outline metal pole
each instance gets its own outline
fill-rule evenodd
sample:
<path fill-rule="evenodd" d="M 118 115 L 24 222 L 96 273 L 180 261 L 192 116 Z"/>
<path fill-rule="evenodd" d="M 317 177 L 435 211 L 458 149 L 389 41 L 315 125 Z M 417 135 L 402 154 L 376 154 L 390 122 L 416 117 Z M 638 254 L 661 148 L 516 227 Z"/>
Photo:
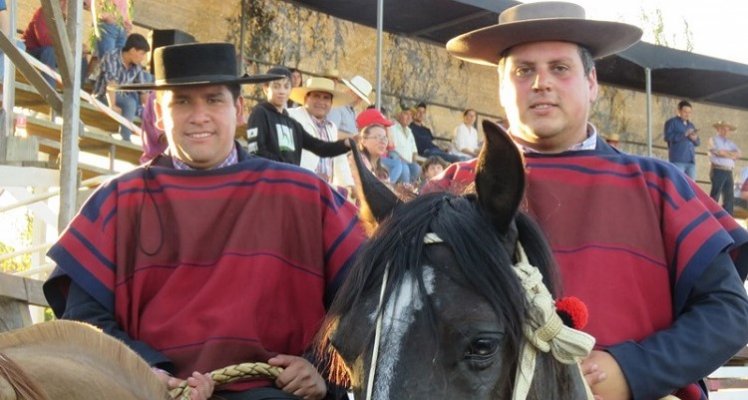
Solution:
<path fill-rule="evenodd" d="M 3 109 L 5 112 L 5 117 L 3 122 L 4 127 L 0 129 L 0 137 L 4 134 L 9 137 L 13 136 L 14 120 L 13 110 L 15 103 L 15 66 L 10 60 L 6 54 L 1 61 L 4 63 L 3 88 L 5 88 L 2 95 Z M 15 37 L 17 10 L 17 0 L 10 0 L 6 11 L 8 14 L 8 29 L 7 36 L 14 45 L 16 41 Z"/>
<path fill-rule="evenodd" d="M 652 108 L 651 101 L 652 97 L 651 78 L 651 68 L 645 68 L 646 92 L 647 124 L 647 156 L 652 157 L 653 153 L 652 148 L 653 144 L 652 119 Z"/>
<path fill-rule="evenodd" d="M 67 66 L 72 73 L 62 77 L 63 83 L 63 123 L 61 135 L 60 203 L 60 210 L 58 218 L 58 230 L 61 231 L 65 229 L 77 210 L 78 172 L 78 160 L 79 154 L 78 141 L 79 133 L 82 128 L 80 121 L 80 98 L 82 47 L 82 1 L 69 1 L 66 29 L 70 48 L 73 54 L 72 65 Z"/>
<path fill-rule="evenodd" d="M 244 48 L 246 16 L 246 4 L 245 0 L 240 0 L 241 4 L 240 19 L 240 27 L 239 50 L 239 65 L 241 74 L 244 74 L 245 72 Z"/>
<path fill-rule="evenodd" d="M 377 7 L 377 30 L 376 53 L 377 51 L 376 60 L 376 108 L 381 111 L 382 93 L 382 59 L 383 37 L 383 0 L 378 0 Z"/>

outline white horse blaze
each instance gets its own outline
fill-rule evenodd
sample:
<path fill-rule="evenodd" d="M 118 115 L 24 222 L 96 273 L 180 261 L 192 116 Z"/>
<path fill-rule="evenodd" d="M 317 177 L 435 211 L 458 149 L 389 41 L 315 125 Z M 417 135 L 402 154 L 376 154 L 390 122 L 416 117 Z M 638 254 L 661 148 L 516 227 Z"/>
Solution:
<path fill-rule="evenodd" d="M 404 338 L 417 313 L 423 306 L 419 292 L 418 284 L 409 271 L 404 274 L 402 283 L 397 289 L 384 308 L 382 322 L 382 339 L 380 344 L 379 357 L 377 363 L 373 399 L 390 399 L 390 387 L 393 381 L 395 368 L 399 360 Z M 435 276 L 432 267 L 423 266 L 423 280 L 426 291 L 429 296 L 434 292 L 434 282 Z"/>

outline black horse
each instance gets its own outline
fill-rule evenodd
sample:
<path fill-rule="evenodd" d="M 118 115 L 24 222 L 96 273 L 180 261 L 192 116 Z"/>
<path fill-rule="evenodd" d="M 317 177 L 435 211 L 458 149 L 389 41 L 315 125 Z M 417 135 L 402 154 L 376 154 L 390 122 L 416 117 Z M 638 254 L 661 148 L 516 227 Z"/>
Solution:
<path fill-rule="evenodd" d="M 555 271 L 548 245 L 539 230 L 529 218 L 517 212 L 524 191 L 524 173 L 521 155 L 507 134 L 494 124 L 484 123 L 486 142 L 479 159 L 474 193 L 459 195 L 445 193 L 426 195 L 404 204 L 370 174 L 360 171 L 363 196 L 366 200 L 362 208 L 381 223 L 364 249 L 345 284 L 332 306 L 320 336 L 319 347 L 331 364 L 331 375 L 339 382 L 344 382 L 357 399 L 366 398 L 367 384 L 372 399 L 510 399 L 515 394 L 521 350 L 527 343 L 524 329 L 533 310 L 520 280 L 512 268 L 520 256 L 519 242 L 531 264 L 537 266 L 547 287 L 553 292 L 556 285 Z M 546 352 L 537 356 L 531 387 L 524 391 L 529 399 L 585 399 L 587 394 L 577 363 L 563 364 Z"/>

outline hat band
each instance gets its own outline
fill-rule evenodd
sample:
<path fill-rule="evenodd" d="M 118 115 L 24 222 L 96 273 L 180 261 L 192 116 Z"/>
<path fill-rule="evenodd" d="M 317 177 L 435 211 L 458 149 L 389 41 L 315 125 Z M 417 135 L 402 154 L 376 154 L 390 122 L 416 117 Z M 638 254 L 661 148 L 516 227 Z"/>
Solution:
<path fill-rule="evenodd" d="M 167 78 L 156 79 L 154 83 L 158 86 L 165 85 L 183 83 L 193 82 L 198 83 L 204 83 L 238 80 L 242 78 L 238 76 L 219 74 L 208 74 L 210 75 L 205 75 L 187 76 Z"/>

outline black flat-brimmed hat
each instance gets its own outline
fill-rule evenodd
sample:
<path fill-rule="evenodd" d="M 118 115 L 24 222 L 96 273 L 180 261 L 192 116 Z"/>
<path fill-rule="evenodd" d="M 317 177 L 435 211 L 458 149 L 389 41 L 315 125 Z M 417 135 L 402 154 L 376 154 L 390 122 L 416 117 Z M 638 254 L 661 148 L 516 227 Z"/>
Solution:
<path fill-rule="evenodd" d="M 153 55 L 154 67 L 154 83 L 113 85 L 114 90 L 165 90 L 179 87 L 200 85 L 261 83 L 283 78 L 281 75 L 265 74 L 238 76 L 236 55 L 234 46 L 229 43 L 192 43 L 160 47 L 155 50 Z"/>
<path fill-rule="evenodd" d="M 458 58 L 472 63 L 497 66 L 500 57 L 506 50 L 520 44 L 543 41 L 561 41 L 575 43 L 587 48 L 595 59 L 622 51 L 639 41 L 643 31 L 636 26 L 617 22 L 586 19 L 586 14 L 583 8 L 573 3 L 551 1 L 521 4 L 507 9 L 499 15 L 498 24 L 472 31 L 453 38 L 446 45 L 447 52 Z"/>

